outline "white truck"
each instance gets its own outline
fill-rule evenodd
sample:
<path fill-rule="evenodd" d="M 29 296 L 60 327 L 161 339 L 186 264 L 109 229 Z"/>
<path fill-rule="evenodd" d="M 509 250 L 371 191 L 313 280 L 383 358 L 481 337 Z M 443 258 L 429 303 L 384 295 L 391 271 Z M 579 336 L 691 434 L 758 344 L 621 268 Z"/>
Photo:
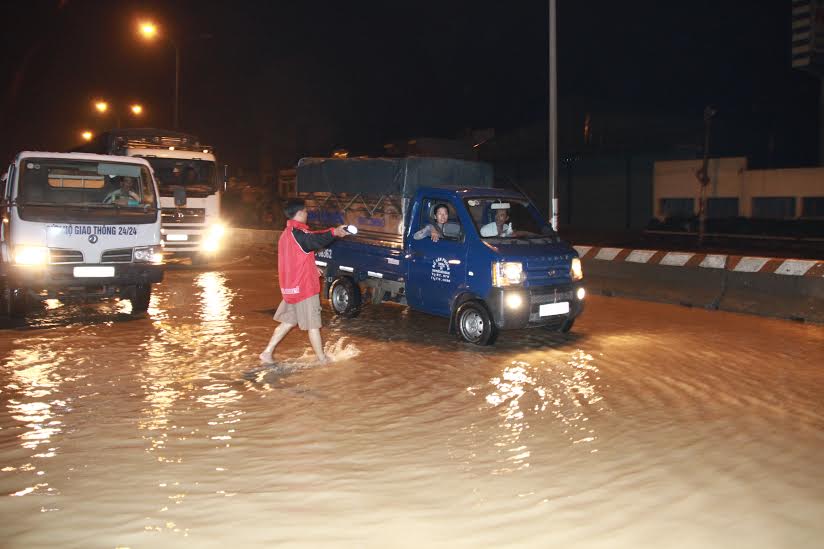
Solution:
<path fill-rule="evenodd" d="M 17 155 L 0 182 L 0 313 L 13 316 L 24 316 L 36 300 L 51 299 L 64 300 L 116 297 L 130 300 L 133 314 L 145 312 L 149 306 L 152 284 L 162 281 L 164 272 L 161 244 L 161 226 L 157 185 L 148 162 L 142 159 L 80 153 L 26 152 Z"/>
<path fill-rule="evenodd" d="M 164 255 L 190 256 L 192 264 L 203 264 L 214 258 L 222 247 L 225 228 L 220 216 L 221 196 L 225 189 L 226 179 L 219 176 L 213 148 L 200 143 L 198 138 L 194 135 L 162 129 L 148 128 L 124 128 L 102 133 L 90 143 L 73 150 L 145 158 L 152 166 L 159 185 L 162 214 L 162 231 L 164 243 Z"/>

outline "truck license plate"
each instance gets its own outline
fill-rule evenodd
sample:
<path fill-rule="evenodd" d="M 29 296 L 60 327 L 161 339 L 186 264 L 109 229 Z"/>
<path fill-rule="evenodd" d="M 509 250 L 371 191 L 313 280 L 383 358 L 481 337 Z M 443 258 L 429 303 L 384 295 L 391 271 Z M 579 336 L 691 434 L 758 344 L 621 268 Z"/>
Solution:
<path fill-rule="evenodd" d="M 558 303 L 542 304 L 539 308 L 539 316 L 552 316 L 557 315 L 568 314 L 570 310 L 569 302 L 560 302 Z"/>
<path fill-rule="evenodd" d="M 78 278 L 93 277 L 114 277 L 115 273 L 115 268 L 112 266 L 92 266 L 88 267 L 74 267 L 73 272 L 74 277 Z"/>
<path fill-rule="evenodd" d="M 187 241 L 188 239 L 188 235 L 186 234 L 167 234 L 165 238 L 169 241 Z"/>

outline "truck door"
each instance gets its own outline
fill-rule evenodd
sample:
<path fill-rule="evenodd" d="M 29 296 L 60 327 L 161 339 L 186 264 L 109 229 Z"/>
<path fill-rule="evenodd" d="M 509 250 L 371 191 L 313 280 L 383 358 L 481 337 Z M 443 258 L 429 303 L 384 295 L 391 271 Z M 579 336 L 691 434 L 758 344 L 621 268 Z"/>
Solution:
<path fill-rule="evenodd" d="M 407 302 L 412 307 L 426 312 L 445 316 L 450 314 L 450 299 L 460 286 L 466 285 L 466 253 L 463 238 L 449 238 L 441 235 L 438 241 L 433 241 L 429 234 L 417 239 L 413 236 L 409 239 L 410 261 L 410 270 L 407 282 Z M 442 199 L 423 198 L 418 216 L 412 220 L 412 235 L 424 229 L 429 225 L 436 225 L 436 209 L 444 204 L 448 211 L 448 222 L 461 224 L 453 203 Z M 461 227 L 462 235 L 466 228 Z"/>

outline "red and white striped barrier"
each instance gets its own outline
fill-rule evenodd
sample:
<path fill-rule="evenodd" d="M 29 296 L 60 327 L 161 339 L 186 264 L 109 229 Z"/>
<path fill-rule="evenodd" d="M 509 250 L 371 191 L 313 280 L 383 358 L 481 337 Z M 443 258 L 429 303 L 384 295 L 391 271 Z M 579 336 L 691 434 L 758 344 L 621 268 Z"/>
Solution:
<path fill-rule="evenodd" d="M 820 260 L 787 259 L 779 258 L 755 257 L 732 255 L 654 250 L 588 246 L 574 245 L 581 259 L 672 266 L 677 267 L 695 267 L 713 269 L 723 269 L 736 272 L 763 273 L 796 276 L 824 277 L 824 261 Z"/>

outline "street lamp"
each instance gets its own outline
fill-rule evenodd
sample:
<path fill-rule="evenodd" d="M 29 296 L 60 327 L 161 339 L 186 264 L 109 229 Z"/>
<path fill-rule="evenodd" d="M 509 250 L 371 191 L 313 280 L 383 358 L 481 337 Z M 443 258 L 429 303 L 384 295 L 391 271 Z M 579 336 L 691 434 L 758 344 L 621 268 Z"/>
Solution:
<path fill-rule="evenodd" d="M 174 127 L 176 130 L 179 126 L 179 91 L 180 69 L 180 51 L 176 42 L 166 33 L 165 37 L 175 49 L 175 87 L 174 110 Z M 154 40 L 160 34 L 157 25 L 150 21 L 144 21 L 139 23 L 138 32 L 143 39 L 150 41 Z"/>
<path fill-rule="evenodd" d="M 81 133 L 82 140 L 87 141 L 91 141 L 91 140 L 94 136 L 93 132 L 89 131 L 90 130 L 86 130 Z"/>
<path fill-rule="evenodd" d="M 94 101 L 93 105 L 95 110 L 101 115 L 104 115 L 109 112 L 110 106 L 107 101 L 98 99 Z M 132 116 L 137 117 L 142 116 L 144 109 L 142 105 L 138 103 L 134 103 L 129 106 L 129 110 Z M 115 113 L 116 128 L 121 128 L 121 119 L 119 110 L 117 108 L 113 108 L 112 112 Z"/>

